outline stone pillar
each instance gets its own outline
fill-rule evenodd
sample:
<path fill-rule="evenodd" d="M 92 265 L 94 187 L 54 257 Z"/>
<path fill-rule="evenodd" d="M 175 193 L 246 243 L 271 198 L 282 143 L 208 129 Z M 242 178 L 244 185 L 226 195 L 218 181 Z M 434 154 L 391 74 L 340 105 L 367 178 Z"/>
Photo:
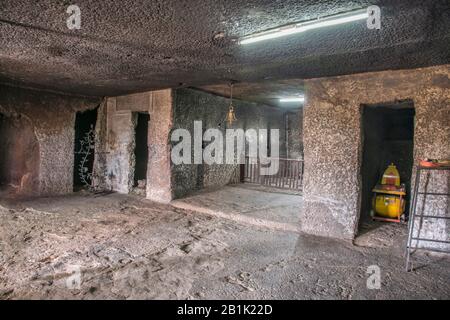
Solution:
<path fill-rule="evenodd" d="M 307 91 L 307 102 L 304 109 L 304 129 L 303 133 L 304 143 L 304 201 L 301 222 L 302 231 L 315 235 L 352 240 L 356 232 L 358 220 L 360 190 L 359 171 L 360 142 L 361 138 L 360 130 L 360 113 L 357 105 L 348 104 L 348 101 L 329 101 L 329 97 L 318 82 L 308 84 Z"/>
<path fill-rule="evenodd" d="M 169 89 L 152 92 L 150 104 L 150 117 L 148 141 L 149 147 L 149 159 L 147 171 L 147 191 L 146 189 L 147 198 L 153 201 L 167 203 L 171 201 L 173 197 L 172 192 L 171 154 L 170 136 L 173 125 L 173 91 Z"/>
<path fill-rule="evenodd" d="M 304 204 L 301 221 L 301 230 L 313 234 L 351 240 L 357 233 L 360 212 L 361 186 L 361 173 L 363 142 L 361 119 L 361 109 L 367 104 L 393 103 L 405 100 L 412 100 L 416 111 L 414 138 L 414 166 L 423 158 L 449 159 L 450 155 L 450 65 L 429 68 L 379 72 L 309 80 L 305 81 L 306 91 L 306 103 L 304 111 L 304 154 L 305 162 L 304 185 Z M 429 219 L 420 226 L 416 224 L 421 237 L 448 241 L 450 224 L 445 220 L 437 220 Z M 445 197 L 429 196 L 425 205 L 418 203 L 418 212 L 428 215 L 448 215 L 449 200 Z M 435 172 L 429 181 L 428 188 L 429 192 L 447 193 L 449 189 L 449 173 Z M 426 242 L 421 245 L 428 247 L 439 247 L 435 244 Z M 425 183 L 425 173 L 421 181 L 421 185 Z M 411 183 L 414 187 L 414 171 Z M 439 248 L 449 247 L 440 244 Z"/>
<path fill-rule="evenodd" d="M 132 112 L 128 110 L 119 110 L 117 107 L 117 98 L 113 97 L 107 99 L 106 106 L 106 128 L 100 131 L 107 137 L 99 136 L 106 145 L 102 148 L 97 149 L 100 152 L 105 151 L 107 156 L 103 159 L 106 163 L 100 163 L 100 157 L 98 162 L 93 166 L 101 171 L 97 173 L 105 176 L 105 188 L 113 190 L 122 193 L 129 193 L 133 187 L 134 167 L 134 130 L 135 122 Z M 99 114 L 100 117 L 105 116 L 104 114 Z"/>
<path fill-rule="evenodd" d="M 447 88 L 434 89 L 433 94 L 428 95 L 422 95 L 416 98 L 416 105 L 415 148 L 414 153 L 415 163 L 424 158 L 437 159 L 450 159 L 450 78 L 447 79 Z M 450 220 L 442 219 L 424 219 L 421 224 L 420 219 L 415 219 L 414 236 L 419 238 L 443 240 L 450 241 Z M 420 181 L 419 192 L 426 190 L 429 192 L 446 194 L 450 192 L 450 171 L 426 171 L 421 174 Z M 416 213 L 431 216 L 436 215 L 449 216 L 450 212 L 450 198 L 445 196 L 434 196 L 426 195 L 418 198 Z M 418 243 L 413 241 L 412 245 L 415 246 L 432 248 L 446 251 L 450 251 L 450 244 L 421 241 Z M 414 166 L 412 178 L 412 189 L 415 184 L 416 171 Z"/>

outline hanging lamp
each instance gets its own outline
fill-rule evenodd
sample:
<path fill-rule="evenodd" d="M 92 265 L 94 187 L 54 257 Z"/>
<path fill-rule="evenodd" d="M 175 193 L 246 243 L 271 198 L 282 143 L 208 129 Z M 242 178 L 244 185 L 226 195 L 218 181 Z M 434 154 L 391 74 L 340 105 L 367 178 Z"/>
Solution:
<path fill-rule="evenodd" d="M 228 113 L 227 111 L 226 121 L 230 126 L 234 123 L 233 122 L 237 121 L 237 119 L 235 115 L 233 103 L 233 83 L 230 83 L 230 103 Z"/>

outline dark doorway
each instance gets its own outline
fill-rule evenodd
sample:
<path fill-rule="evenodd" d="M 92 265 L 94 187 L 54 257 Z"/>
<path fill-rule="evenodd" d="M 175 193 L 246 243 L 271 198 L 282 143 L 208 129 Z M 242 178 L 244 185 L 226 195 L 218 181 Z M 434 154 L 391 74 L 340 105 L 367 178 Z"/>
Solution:
<path fill-rule="evenodd" d="M 134 187 L 143 188 L 145 189 L 147 176 L 148 156 L 148 128 L 150 117 L 148 113 L 137 113 L 137 123 L 135 129 L 135 153 L 134 151 L 135 159 L 134 186 Z"/>
<path fill-rule="evenodd" d="M 97 118 L 97 108 L 95 109 L 76 113 L 75 128 L 74 159 L 74 169 L 73 173 L 74 187 L 74 191 L 77 191 L 92 184 L 91 175 L 93 171 L 93 168 L 95 153 L 93 141 L 95 138 L 95 129 Z"/>
<path fill-rule="evenodd" d="M 361 209 L 360 224 L 371 221 L 370 211 L 372 207 L 372 199 L 373 195 L 372 190 L 375 185 L 379 183 L 384 172 L 391 163 L 395 164 L 400 174 L 401 183 L 405 183 L 407 192 L 405 213 L 407 214 L 409 205 L 411 178 L 413 163 L 414 131 L 414 120 L 415 112 L 413 102 L 409 100 L 390 104 L 370 105 L 366 105 L 362 106 L 363 145 L 362 174 L 362 188 Z"/>

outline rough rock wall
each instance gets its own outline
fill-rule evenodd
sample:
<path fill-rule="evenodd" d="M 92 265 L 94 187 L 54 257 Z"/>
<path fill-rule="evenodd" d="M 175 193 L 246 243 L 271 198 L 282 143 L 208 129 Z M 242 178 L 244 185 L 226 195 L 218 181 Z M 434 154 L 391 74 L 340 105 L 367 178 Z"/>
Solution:
<path fill-rule="evenodd" d="M 373 104 L 398 100 L 412 99 L 416 110 L 414 140 L 414 163 L 423 158 L 450 158 L 450 65 L 410 70 L 380 72 L 311 80 L 306 81 L 307 101 L 304 112 L 304 141 L 305 163 L 304 192 L 304 209 L 302 215 L 302 229 L 308 233 L 346 239 L 353 239 L 357 232 L 360 208 L 361 186 L 361 177 L 360 173 L 362 152 L 361 104 Z M 421 236 L 434 237 L 449 237 L 449 222 L 445 220 L 431 221 L 421 227 Z M 450 204 L 448 199 L 436 198 L 427 203 L 424 212 L 433 215 L 448 214 Z M 449 191 L 449 173 L 436 175 L 427 187 L 438 192 Z"/>
<path fill-rule="evenodd" d="M 108 148 L 107 137 L 108 99 L 104 98 L 102 102 L 100 103 L 97 114 L 97 121 L 95 127 L 95 134 L 96 138 L 94 158 L 93 168 L 92 185 L 97 188 L 107 190 L 112 188 L 109 182 L 108 171 L 108 154 L 107 150 Z"/>
<path fill-rule="evenodd" d="M 108 189 L 124 193 L 130 192 L 133 184 L 134 164 L 133 166 L 134 134 L 135 118 L 132 112 L 128 110 L 117 110 L 117 98 L 108 98 L 105 105 L 99 111 L 96 129 L 99 139 L 103 144 L 97 145 L 97 158 L 94 165 L 95 176 L 104 176 L 102 187 Z"/>
<path fill-rule="evenodd" d="M 194 121 L 202 121 L 202 127 L 203 131 L 211 128 L 215 128 L 221 130 L 223 134 L 225 143 L 225 130 L 228 126 L 225 121 L 225 117 L 227 113 L 229 105 L 229 99 L 200 91 L 191 89 L 176 89 L 174 108 L 174 129 L 180 128 L 187 129 L 194 137 Z M 238 171 L 236 171 L 236 165 L 228 164 L 215 164 L 211 165 L 203 164 L 181 164 L 172 166 L 174 197 L 178 198 L 198 189 L 221 186 L 228 184 Z M 281 142 L 280 151 L 280 156 L 285 156 L 284 141 L 284 131 L 283 112 L 274 108 L 247 102 L 237 100 L 233 102 L 237 120 L 230 128 L 235 129 L 280 129 L 280 138 Z M 208 143 L 203 144 L 205 147 Z"/>
<path fill-rule="evenodd" d="M 286 139 L 287 158 L 294 159 L 303 159 L 303 107 L 297 110 L 292 112 L 287 112 L 286 115 L 287 126 Z"/>
<path fill-rule="evenodd" d="M 17 193 L 27 194 L 31 194 L 37 190 L 39 186 L 39 145 L 31 122 L 26 118 L 19 115 L 7 117 L 0 113 L 0 188 L 4 187 L 10 189 Z"/>
<path fill-rule="evenodd" d="M 229 100 L 225 98 L 191 89 L 180 89 L 176 90 L 163 90 L 109 98 L 99 108 L 97 124 L 98 145 L 94 167 L 95 175 L 100 186 L 104 188 L 126 193 L 131 192 L 134 174 L 134 160 L 136 112 L 149 112 L 150 118 L 148 138 L 149 156 L 147 171 L 147 180 L 146 195 L 148 199 L 160 202 L 168 202 L 174 198 L 179 198 L 195 190 L 225 185 L 237 174 L 236 165 L 219 164 L 209 165 L 186 164 L 178 165 L 173 165 L 171 161 L 171 151 L 174 144 L 170 140 L 172 130 L 179 128 L 188 129 L 193 137 L 194 121 L 198 120 L 202 121 L 204 130 L 211 128 L 219 128 L 224 132 L 226 127 L 225 116 L 228 110 Z M 284 121 L 284 112 L 270 107 L 239 101 L 235 101 L 237 121 L 232 128 L 275 129 L 280 129 L 280 157 L 286 157 Z"/>
<path fill-rule="evenodd" d="M 0 86 L 0 113 L 8 117 L 21 115 L 31 123 L 39 145 L 39 151 L 38 182 L 35 190 L 27 192 L 39 195 L 51 195 L 69 193 L 73 191 L 74 134 L 75 112 L 95 108 L 98 104 L 100 99 L 92 98 L 81 98 L 7 86 Z"/>
<path fill-rule="evenodd" d="M 170 167 L 170 156 L 169 133 L 172 127 L 172 90 L 162 90 L 158 91 L 148 92 L 123 96 L 107 98 L 105 103 L 100 106 L 96 129 L 98 138 L 96 157 L 94 164 L 94 172 L 100 187 L 128 194 L 132 190 L 134 179 L 134 171 L 135 161 L 134 157 L 135 141 L 135 129 L 137 117 L 136 112 L 149 112 L 150 118 L 148 137 L 149 149 L 149 160 L 147 170 L 147 183 L 146 190 L 147 198 L 160 202 L 167 202 L 172 199 Z"/>

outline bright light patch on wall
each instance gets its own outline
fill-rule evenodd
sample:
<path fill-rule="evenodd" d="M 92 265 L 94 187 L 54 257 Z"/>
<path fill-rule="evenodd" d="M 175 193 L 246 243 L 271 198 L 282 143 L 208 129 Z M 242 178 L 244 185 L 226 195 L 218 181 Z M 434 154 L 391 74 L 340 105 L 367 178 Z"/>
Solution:
<path fill-rule="evenodd" d="M 366 9 L 359 10 L 341 14 L 334 15 L 318 19 L 289 25 L 282 27 L 276 28 L 246 36 L 240 39 L 239 44 L 248 44 L 285 36 L 304 32 L 310 30 L 325 27 L 333 26 L 352 22 L 361 20 L 368 19 L 369 15 Z"/>
<path fill-rule="evenodd" d="M 304 102 L 305 99 L 304 96 L 300 96 L 298 97 L 293 97 L 285 98 L 281 98 L 279 101 L 282 103 L 289 103 L 300 102 Z"/>

